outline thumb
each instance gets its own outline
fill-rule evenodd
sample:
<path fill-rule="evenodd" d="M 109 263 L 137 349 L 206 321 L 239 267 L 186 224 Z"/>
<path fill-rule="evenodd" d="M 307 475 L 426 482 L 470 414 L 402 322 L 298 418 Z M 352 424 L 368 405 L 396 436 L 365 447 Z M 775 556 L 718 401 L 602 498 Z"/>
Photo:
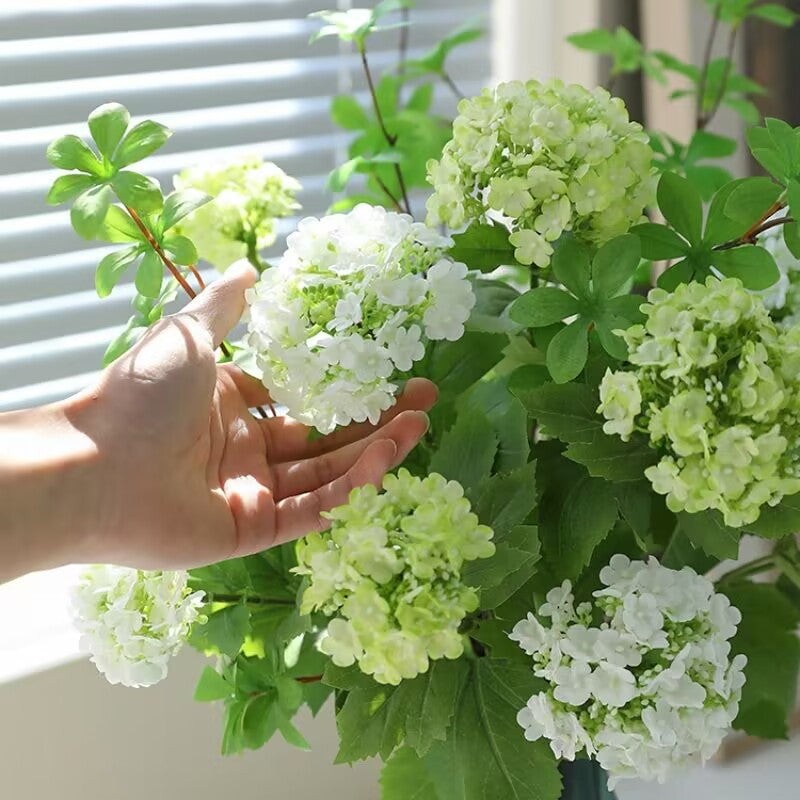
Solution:
<path fill-rule="evenodd" d="M 241 260 L 230 266 L 220 278 L 206 288 L 187 305 L 182 313 L 191 315 L 207 329 L 213 341 L 214 348 L 218 347 L 230 330 L 239 322 L 245 306 L 244 291 L 253 286 L 257 278 L 257 271 L 245 260 Z"/>

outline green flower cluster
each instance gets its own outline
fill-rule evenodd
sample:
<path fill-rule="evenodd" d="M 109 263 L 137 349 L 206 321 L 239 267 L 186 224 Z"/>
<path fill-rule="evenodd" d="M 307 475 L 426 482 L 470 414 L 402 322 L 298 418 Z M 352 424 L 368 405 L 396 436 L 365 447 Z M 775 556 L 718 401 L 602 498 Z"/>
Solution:
<path fill-rule="evenodd" d="M 264 162 L 259 156 L 245 156 L 232 161 L 200 164 L 186 169 L 173 178 L 176 190 L 196 189 L 214 197 L 213 202 L 205 204 L 193 212 L 179 223 L 179 232 L 194 241 L 201 257 L 222 271 L 233 263 L 270 246 L 276 239 L 275 219 L 287 216 L 300 207 L 294 197 L 302 188 L 300 183 L 271 162 Z"/>
<path fill-rule="evenodd" d="M 501 216 L 513 230 L 510 239 L 520 263 L 547 267 L 553 252 L 552 243 L 568 230 L 597 245 L 626 232 L 640 217 L 655 192 L 651 152 L 646 134 L 638 123 L 631 122 L 623 102 L 600 87 L 592 91 L 555 80 L 543 84 L 536 81 L 505 83 L 460 103 L 452 140 L 445 146 L 441 160 L 428 162 L 428 179 L 435 189 L 427 204 L 429 225 L 441 222 L 457 229 L 469 221 Z"/>
<path fill-rule="evenodd" d="M 710 276 L 704 284 L 680 285 L 672 295 L 658 288 L 651 291 L 642 309 L 648 320 L 621 333 L 627 344 L 633 372 L 607 372 L 600 387 L 600 411 L 607 419 L 603 430 L 627 439 L 635 429 L 649 435 L 651 445 L 664 454 L 658 464 L 644 471 L 657 493 L 664 494 L 670 510 L 696 512 L 714 508 L 721 512 L 727 525 L 739 527 L 756 521 L 764 504 L 775 505 L 785 496 L 800 492 L 800 325 L 785 331 L 777 330 L 760 298 L 746 291 L 738 279 L 719 280 Z"/>
<path fill-rule="evenodd" d="M 357 663 L 362 671 L 373 676 L 376 681 L 395 685 L 428 670 L 429 659 L 458 658 L 464 650 L 459 627 L 465 615 L 479 606 L 476 590 L 464 584 L 460 572 L 465 561 L 493 556 L 492 529 L 480 524 L 459 484 L 434 473 L 421 480 L 402 468 L 397 475 L 385 476 L 382 492 L 370 485 L 352 490 L 348 503 L 326 514 L 332 521 L 330 532 L 309 535 L 298 544 L 298 572 L 310 578 L 302 599 L 301 613 L 317 610 L 333 616 L 319 646 L 339 667 Z"/>

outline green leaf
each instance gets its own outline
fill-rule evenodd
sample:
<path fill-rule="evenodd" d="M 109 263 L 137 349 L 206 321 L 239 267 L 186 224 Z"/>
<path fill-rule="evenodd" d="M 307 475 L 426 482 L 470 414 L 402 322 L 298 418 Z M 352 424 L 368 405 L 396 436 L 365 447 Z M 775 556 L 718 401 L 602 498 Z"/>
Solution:
<path fill-rule="evenodd" d="M 138 317 L 135 316 L 130 318 L 126 327 L 122 332 L 110 342 L 104 354 L 102 363 L 105 368 L 133 347 L 147 330 L 147 325 L 142 325 Z"/>
<path fill-rule="evenodd" d="M 165 237 L 163 244 L 164 247 L 172 257 L 172 260 L 179 265 L 193 265 L 197 263 L 198 259 L 198 254 L 195 245 L 190 239 L 185 236 L 179 235 L 174 235 Z"/>
<path fill-rule="evenodd" d="M 758 221 L 767 210 L 773 205 L 780 195 L 782 190 L 780 186 L 770 179 L 765 177 L 754 177 L 740 180 L 736 187 L 730 194 L 727 199 L 724 210 L 725 215 L 731 219 L 748 226 Z"/>
<path fill-rule="evenodd" d="M 382 757 L 385 761 L 396 747 L 402 744 L 411 748 L 418 756 L 424 756 L 436 741 L 445 741 L 455 710 L 456 700 L 468 675 L 467 663 L 463 659 L 452 661 L 443 659 L 431 662 L 428 671 L 411 680 L 403 680 L 392 694 L 387 704 L 385 728 L 381 737 L 380 751 Z"/>
<path fill-rule="evenodd" d="M 704 201 L 710 200 L 717 191 L 732 180 L 730 172 L 722 167 L 701 165 L 703 166 L 690 166 L 686 168 L 686 176 L 695 186 L 701 194 Z"/>
<path fill-rule="evenodd" d="M 605 53 L 609 53 L 613 51 L 614 45 L 614 36 L 607 28 L 599 28 L 587 31 L 570 35 L 566 37 L 566 41 L 578 48 L 592 52 Z"/>
<path fill-rule="evenodd" d="M 506 312 L 514 301 L 520 296 L 518 291 L 503 280 L 495 280 L 478 278 L 473 281 L 473 290 L 476 298 L 476 302 L 465 325 L 466 330 L 493 333 L 505 333 L 514 334 L 519 331 L 519 327 Z"/>
<path fill-rule="evenodd" d="M 547 367 L 555 382 L 561 384 L 572 380 L 579 375 L 585 366 L 588 353 L 588 324 L 582 316 L 566 326 L 555 335 L 548 346 L 546 356 Z"/>
<path fill-rule="evenodd" d="M 171 135 L 171 131 L 163 125 L 151 120 L 145 120 L 129 130 L 120 143 L 113 159 L 114 166 L 119 169 L 142 160 L 162 147 L 167 141 Z"/>
<path fill-rule="evenodd" d="M 432 104 L 434 96 L 434 87 L 433 83 L 423 83 L 415 88 L 410 97 L 406 105 L 406 109 L 417 111 L 424 113 L 428 112 Z"/>
<path fill-rule="evenodd" d="M 350 95 L 340 95 L 333 98 L 331 105 L 331 117 L 334 123 L 346 130 L 364 130 L 370 126 L 370 121 L 366 113 L 354 96 Z"/>
<path fill-rule="evenodd" d="M 743 245 L 738 247 L 724 250 L 713 251 L 712 255 L 713 263 L 721 273 L 729 277 L 739 278 L 746 288 L 753 290 L 761 290 L 769 288 L 780 279 L 780 272 L 771 253 L 764 248 L 757 245 Z"/>
<path fill-rule="evenodd" d="M 572 294 L 581 299 L 588 299 L 590 292 L 590 280 L 591 276 L 590 255 L 587 246 L 570 236 L 560 238 L 552 260 L 552 269 L 555 276 Z"/>
<path fill-rule="evenodd" d="M 733 727 L 755 736 L 766 738 L 788 738 L 788 719 L 794 711 L 800 665 L 800 643 L 795 632 L 800 619 L 798 611 L 776 587 L 771 585 L 742 582 L 729 587 L 725 591 L 732 603 L 743 615 L 736 635 L 731 642 L 733 654 L 745 654 L 748 660 L 745 670 L 746 682 L 743 688 L 739 711 Z"/>
<path fill-rule="evenodd" d="M 72 199 L 94 185 L 95 180 L 92 176 L 80 174 L 69 174 L 58 177 L 52 185 L 48 193 L 46 201 L 51 205 L 58 205 Z"/>
<path fill-rule="evenodd" d="M 456 342 L 437 342 L 428 349 L 428 357 L 423 361 L 424 375 L 438 385 L 442 399 L 449 395 L 459 395 L 484 375 L 501 360 L 503 349 L 509 341 L 505 334 L 492 334 L 476 332 L 468 332 Z"/>
<path fill-rule="evenodd" d="M 55 140 L 48 146 L 46 154 L 47 159 L 53 166 L 66 170 L 77 170 L 101 177 L 105 174 L 103 166 L 91 148 L 81 139 L 73 134 L 69 134 Z"/>
<path fill-rule="evenodd" d="M 114 243 L 143 242 L 144 238 L 141 232 L 129 215 L 118 206 L 112 205 L 96 235 L 101 240 Z"/>
<path fill-rule="evenodd" d="M 511 307 L 510 315 L 513 320 L 528 327 L 540 327 L 550 325 L 578 313 L 581 307 L 580 302 L 570 294 L 556 287 L 540 287 L 528 291 L 517 299 Z"/>
<path fill-rule="evenodd" d="M 448 254 L 453 260 L 464 263 L 471 269 L 479 270 L 483 272 L 490 272 L 500 266 L 516 263 L 514 256 L 514 248 L 509 242 L 509 232 L 503 225 L 491 223 L 473 223 L 462 233 L 453 235 L 453 245 Z"/>
<path fill-rule="evenodd" d="M 491 558 L 474 560 L 464 565 L 462 576 L 467 584 L 480 588 L 480 609 L 484 610 L 497 608 L 529 581 L 535 572 L 541 557 L 541 547 L 537 527 L 528 525 L 518 525 L 500 539 L 496 538 L 496 552 Z"/>
<path fill-rule="evenodd" d="M 800 259 L 800 225 L 798 222 L 794 222 L 783 225 L 783 235 L 785 244 L 789 250 L 796 259 Z"/>
<path fill-rule="evenodd" d="M 195 690 L 194 700 L 198 702 L 210 702 L 228 698 L 233 694 L 234 690 L 232 686 L 215 670 L 209 666 L 205 666 Z"/>
<path fill-rule="evenodd" d="M 641 244 L 641 253 L 642 257 L 653 260 L 663 260 L 683 257 L 689 251 L 690 245 L 669 227 L 652 223 L 644 223 L 631 228 L 631 233 L 639 237 Z"/>
<path fill-rule="evenodd" d="M 660 178 L 657 189 L 657 200 L 659 208 L 669 224 L 691 244 L 697 244 L 701 241 L 702 229 L 702 199 L 698 191 L 686 178 L 671 172 L 664 172 Z"/>
<path fill-rule="evenodd" d="M 737 238 L 747 230 L 749 223 L 744 223 L 734 220 L 727 215 L 726 208 L 728 200 L 733 193 L 742 184 L 743 179 L 732 181 L 720 188 L 712 198 L 709 208 L 705 228 L 704 240 L 707 245 L 716 245 Z"/>
<path fill-rule="evenodd" d="M 472 676 L 460 694 L 457 712 L 447 740 L 434 746 L 424 760 L 436 787 L 438 800 L 557 800 L 561 792 L 561 780 L 554 756 L 545 741 L 527 742 L 521 734 L 516 715 L 539 686 L 529 667 L 511 664 L 500 659 L 482 658 L 471 663 Z"/>
<path fill-rule="evenodd" d="M 335 192 L 340 192 L 344 190 L 352 177 L 361 165 L 365 164 L 363 156 L 356 156 L 337 167 L 329 173 L 326 183 L 326 189 Z"/>
<path fill-rule="evenodd" d="M 198 190 L 189 188 L 189 189 L 173 192 L 165 198 L 161 219 L 162 231 L 167 231 L 187 216 L 214 198 Z"/>
<path fill-rule="evenodd" d="M 634 435 L 628 443 L 615 436 L 608 436 L 599 430 L 591 441 L 577 442 L 570 443 L 565 452 L 566 457 L 585 466 L 592 477 L 600 477 L 613 482 L 623 482 L 640 480 L 645 469 L 657 461 L 657 454 L 649 447 L 646 437 Z"/>
<path fill-rule="evenodd" d="M 105 185 L 91 187 L 76 198 L 71 209 L 70 215 L 72 226 L 81 237 L 88 240 L 94 239 L 102 225 L 109 210 L 113 196 L 111 188 Z"/>
<path fill-rule="evenodd" d="M 163 275 L 163 268 L 162 263 L 158 255 L 150 249 L 144 256 L 137 270 L 135 280 L 135 284 L 137 291 L 145 297 L 154 298 L 158 297 L 162 285 Z"/>
<path fill-rule="evenodd" d="M 339 737 L 339 748 L 334 763 L 351 763 L 373 757 L 379 753 L 386 727 L 387 711 L 387 702 L 393 691 L 392 687 L 372 682 L 367 688 L 357 688 L 349 691 L 343 705 L 336 715 L 336 724 Z"/>
<path fill-rule="evenodd" d="M 755 522 L 746 526 L 748 531 L 763 537 L 773 539 L 800 532 L 800 493 L 783 498 L 777 506 L 771 507 L 766 505 L 762 507 L 759 517 Z"/>
<path fill-rule="evenodd" d="M 552 383 L 541 383 L 537 367 L 523 367 L 512 375 L 509 384 L 509 390 L 519 398 L 528 411 L 543 427 L 545 432 L 565 442 L 592 442 L 602 427 L 603 421 L 596 411 L 599 404 L 598 392 L 585 384 L 571 383 L 560 385 Z"/>
<path fill-rule="evenodd" d="M 193 632 L 192 638 L 200 642 L 203 648 L 213 647 L 223 654 L 233 658 L 239 653 L 246 635 L 251 631 L 250 616 L 247 606 L 241 603 L 234 605 L 229 605 L 209 615 L 208 620 L 204 625 L 196 627 Z"/>
<path fill-rule="evenodd" d="M 439 473 L 448 479 L 458 481 L 467 492 L 474 489 L 490 475 L 498 447 L 498 438 L 492 426 L 484 415 L 479 413 L 459 415 L 454 425 L 442 436 L 439 448 L 430 460 L 430 471 Z"/>
<path fill-rule="evenodd" d="M 100 261 L 95 274 L 95 285 L 98 296 L 103 298 L 109 295 L 123 273 L 140 255 L 138 246 L 115 251 L 107 255 Z"/>
<path fill-rule="evenodd" d="M 766 3 L 757 6 L 749 10 L 749 15 L 761 18 L 783 27 L 789 27 L 793 26 L 797 19 L 797 14 L 785 6 L 775 3 Z"/>
<path fill-rule="evenodd" d="M 705 130 L 697 130 L 692 137 L 687 149 L 686 162 L 692 164 L 699 160 L 709 158 L 724 158 L 734 154 L 737 149 L 737 143 L 735 139 L 725 136 L 718 135 Z"/>
<path fill-rule="evenodd" d="M 152 212 L 160 210 L 163 204 L 163 199 L 158 182 L 151 178 L 132 171 L 121 171 L 111 180 L 111 185 L 124 205 L 131 207 L 142 215 L 146 215 Z"/>
<path fill-rule="evenodd" d="M 383 766 L 380 776 L 381 800 L 436 800 L 437 796 L 434 782 L 426 770 L 424 763 L 411 748 L 399 748 Z"/>
<path fill-rule="evenodd" d="M 498 538 L 505 536 L 515 527 L 523 522 L 534 508 L 537 502 L 535 477 L 537 472 L 535 462 L 531 462 L 507 474 L 497 474 L 485 481 L 478 491 L 474 510 L 482 523 L 491 526 Z"/>
<path fill-rule="evenodd" d="M 118 144 L 128 127 L 130 120 L 130 114 L 125 107 L 117 103 L 107 103 L 93 110 L 88 119 L 88 125 L 93 138 L 101 154 L 111 161 Z"/>
<path fill-rule="evenodd" d="M 635 235 L 628 234 L 614 238 L 600 248 L 593 259 L 592 270 L 592 285 L 596 293 L 601 297 L 612 298 L 631 280 L 641 260 L 641 247 L 639 239 Z"/>
<path fill-rule="evenodd" d="M 719 559 L 734 559 L 738 557 L 740 540 L 742 534 L 742 530 L 727 527 L 718 511 L 709 510 L 704 512 L 690 513 L 682 512 L 678 514 L 679 526 L 686 534 L 691 542 L 709 555 Z"/>
<path fill-rule="evenodd" d="M 581 468 L 562 459 L 560 466 L 559 479 L 551 482 L 549 491 L 544 492 L 540 513 L 540 533 L 545 559 L 555 574 L 564 578 L 576 579 L 588 564 L 595 548 L 611 531 L 617 520 L 618 508 L 613 486 L 605 481 L 588 477 Z"/>

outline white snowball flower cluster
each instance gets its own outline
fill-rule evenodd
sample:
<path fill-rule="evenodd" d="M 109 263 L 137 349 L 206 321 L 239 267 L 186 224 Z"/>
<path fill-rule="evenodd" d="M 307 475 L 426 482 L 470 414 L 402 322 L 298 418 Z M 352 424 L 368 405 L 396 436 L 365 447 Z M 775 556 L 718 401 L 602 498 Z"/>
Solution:
<path fill-rule="evenodd" d="M 715 593 L 711 583 L 686 566 L 680 571 L 665 568 L 652 558 L 647 563 L 616 554 L 599 575 L 604 588 L 593 593 L 596 601 L 575 606 L 570 581 L 549 592 L 537 615 L 530 614 L 515 626 L 510 636 L 533 660 L 535 674 L 549 682 L 549 689 L 532 696 L 517 718 L 528 740 L 547 738 L 556 757 L 572 760 L 583 750 L 610 773 L 610 788 L 623 777 L 665 780 L 670 771 L 698 755 L 705 761 L 716 751 L 737 714 L 747 658 L 739 654 L 731 659 L 731 640 L 742 617 L 724 595 Z"/>
<path fill-rule="evenodd" d="M 324 433 L 355 420 L 377 422 L 382 411 L 391 406 L 398 387 L 393 379 L 423 357 L 425 340 L 456 340 L 463 335 L 464 325 L 476 300 L 465 265 L 449 260 L 443 253 L 451 241 L 408 216 L 363 204 L 348 213 L 301 220 L 297 231 L 288 237 L 287 250 L 279 266 L 264 273 L 256 286 L 247 293 L 249 312 L 247 346 L 253 352 L 264 383 L 275 401 L 286 406 L 290 415 Z"/>
<path fill-rule="evenodd" d="M 647 136 L 640 124 L 630 121 L 624 103 L 600 87 L 594 90 L 553 80 L 543 84 L 536 81 L 503 83 L 459 104 L 459 115 L 453 124 L 453 138 L 445 147 L 441 160 L 428 162 L 428 178 L 435 190 L 428 202 L 429 223 L 443 222 L 456 229 L 470 221 L 499 216 L 509 224 L 517 261 L 546 268 L 553 252 L 553 243 L 566 230 L 597 245 L 626 232 L 641 216 L 654 194 L 652 155 Z"/>
<path fill-rule="evenodd" d="M 276 238 L 275 218 L 286 217 L 300 207 L 294 198 L 302 187 L 300 183 L 271 162 L 265 162 L 258 156 L 252 155 L 230 161 L 203 163 L 186 169 L 173 179 L 176 190 L 196 189 L 214 197 L 213 201 L 192 212 L 177 225 L 177 231 L 191 239 L 197 248 L 200 257 L 222 270 L 253 252 L 257 252 L 273 244 Z"/>
<path fill-rule="evenodd" d="M 167 677 L 169 659 L 180 650 L 195 622 L 204 622 L 199 610 L 205 597 L 203 591 L 191 592 L 187 585 L 188 573 L 184 571 L 147 571 L 107 565 L 96 565 L 85 570 L 73 592 L 72 599 L 76 626 L 81 633 L 80 650 L 91 654 L 91 660 L 110 683 L 136 687 L 151 686 Z"/>
<path fill-rule="evenodd" d="M 788 328 L 800 323 L 800 261 L 791 253 L 784 240 L 783 231 L 779 228 L 774 228 L 759 238 L 758 244 L 768 250 L 774 258 L 780 273 L 780 279 L 770 288 L 756 293 L 761 296 L 765 306 L 775 318 L 779 327 Z M 774 214 L 767 222 L 777 219 L 781 214 Z"/>

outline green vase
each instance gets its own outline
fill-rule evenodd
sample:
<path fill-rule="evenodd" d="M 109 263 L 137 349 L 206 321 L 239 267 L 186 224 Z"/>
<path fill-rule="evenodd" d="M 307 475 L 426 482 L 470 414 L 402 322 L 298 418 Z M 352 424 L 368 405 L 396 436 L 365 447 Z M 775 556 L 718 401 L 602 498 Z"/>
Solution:
<path fill-rule="evenodd" d="M 563 779 L 563 792 L 560 800 L 617 800 L 616 794 L 607 788 L 607 773 L 594 761 L 586 759 L 581 759 L 573 762 L 561 762 L 560 769 Z"/>

